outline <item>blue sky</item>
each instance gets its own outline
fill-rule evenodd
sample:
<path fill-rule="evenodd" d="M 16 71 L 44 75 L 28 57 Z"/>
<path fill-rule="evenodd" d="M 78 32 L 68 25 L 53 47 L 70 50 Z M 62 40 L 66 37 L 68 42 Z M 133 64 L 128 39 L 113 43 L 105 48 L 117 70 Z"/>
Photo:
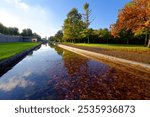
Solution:
<path fill-rule="evenodd" d="M 74 7 L 77 8 L 80 13 L 83 13 L 83 5 L 86 1 L 90 4 L 90 8 L 92 11 L 92 17 L 95 19 L 90 26 L 90 27 L 95 29 L 104 28 L 109 28 L 111 24 L 115 23 L 119 9 L 123 8 L 123 6 L 131 0 L 0 0 L 1 1 L 0 8 L 0 22 L 9 27 L 9 26 L 14 27 L 14 26 L 19 28 L 21 30 L 20 31 L 25 28 L 30 28 L 35 32 L 39 34 L 43 37 L 47 36 L 51 36 L 55 34 L 58 30 L 60 30 L 63 25 L 63 22 L 66 17 L 67 13 Z"/>

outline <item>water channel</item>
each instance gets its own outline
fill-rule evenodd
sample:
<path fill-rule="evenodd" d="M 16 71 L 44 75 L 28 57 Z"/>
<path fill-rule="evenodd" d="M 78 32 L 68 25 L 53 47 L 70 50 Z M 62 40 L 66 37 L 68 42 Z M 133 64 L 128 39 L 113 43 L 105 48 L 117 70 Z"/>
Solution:
<path fill-rule="evenodd" d="M 41 99 L 43 100 L 78 99 L 137 99 L 150 99 L 150 80 L 147 78 L 142 78 L 139 76 L 125 72 L 119 69 L 103 63 L 92 60 L 71 52 L 63 49 L 56 46 L 45 44 L 40 47 L 39 49 L 34 51 L 27 56 L 6 73 L 0 78 L 0 100 L 7 99 L 15 100 L 17 99 L 22 100 L 26 99 L 33 100 Z"/>

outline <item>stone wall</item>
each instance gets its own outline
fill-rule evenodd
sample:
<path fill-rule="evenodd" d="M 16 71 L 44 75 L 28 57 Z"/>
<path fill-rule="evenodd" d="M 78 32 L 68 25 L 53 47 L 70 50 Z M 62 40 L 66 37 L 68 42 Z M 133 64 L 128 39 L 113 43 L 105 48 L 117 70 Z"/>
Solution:
<path fill-rule="evenodd" d="M 22 36 L 12 36 L 0 34 L 0 42 L 23 42 L 23 40 Z"/>
<path fill-rule="evenodd" d="M 23 40 L 21 41 L 26 42 L 32 42 L 32 38 L 28 36 L 24 37 L 22 37 Z"/>

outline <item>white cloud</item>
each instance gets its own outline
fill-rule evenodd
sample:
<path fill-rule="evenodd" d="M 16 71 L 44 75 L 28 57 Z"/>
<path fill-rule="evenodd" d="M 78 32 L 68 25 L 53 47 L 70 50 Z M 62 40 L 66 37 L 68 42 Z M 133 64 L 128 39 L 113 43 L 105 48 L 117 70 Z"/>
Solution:
<path fill-rule="evenodd" d="M 5 92 L 10 91 L 16 88 L 16 87 L 25 88 L 28 86 L 30 85 L 28 84 L 32 84 L 27 81 L 23 79 L 18 80 L 14 79 L 13 79 L 8 82 L 4 84 L 0 84 L 0 90 L 7 91 Z"/>
<path fill-rule="evenodd" d="M 22 0 L 3 0 L 10 4 L 14 4 L 15 6 L 20 8 L 24 10 L 25 10 L 29 9 L 29 5 L 25 4 L 27 3 L 22 2 Z"/>
<path fill-rule="evenodd" d="M 54 25 L 52 20 L 54 16 L 54 14 L 50 11 L 48 11 L 44 8 L 39 5 L 30 5 L 24 2 L 22 1 L 24 0 L 2 0 L 0 6 L 0 22 L 7 26 L 16 27 L 17 27 L 21 30 L 20 31 L 25 28 L 30 28 L 35 32 L 41 35 L 42 36 L 47 36 L 54 35 L 58 29 L 56 29 Z"/>
<path fill-rule="evenodd" d="M 5 82 L 0 83 L 0 90 L 6 91 L 7 92 L 12 90 L 16 88 L 16 87 L 25 88 L 29 86 L 33 86 L 34 84 L 34 82 L 28 81 L 26 78 L 30 76 L 32 73 L 33 72 L 27 72 L 29 71 L 25 72 L 16 76 L 14 76 L 6 80 L 5 81 Z"/>

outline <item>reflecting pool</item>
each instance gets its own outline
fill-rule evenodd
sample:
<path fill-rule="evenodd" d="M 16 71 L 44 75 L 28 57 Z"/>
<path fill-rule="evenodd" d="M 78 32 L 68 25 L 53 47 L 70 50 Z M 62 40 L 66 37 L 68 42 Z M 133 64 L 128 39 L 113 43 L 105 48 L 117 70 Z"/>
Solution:
<path fill-rule="evenodd" d="M 0 99 L 14 99 L 25 100 L 23 99 L 35 100 L 39 99 L 46 100 L 75 99 L 150 99 L 150 78 L 141 78 L 140 76 L 132 74 L 106 64 L 92 60 L 71 52 L 55 46 L 50 46 L 47 44 L 42 45 L 40 49 L 34 51 L 17 64 L 0 78 Z"/>

